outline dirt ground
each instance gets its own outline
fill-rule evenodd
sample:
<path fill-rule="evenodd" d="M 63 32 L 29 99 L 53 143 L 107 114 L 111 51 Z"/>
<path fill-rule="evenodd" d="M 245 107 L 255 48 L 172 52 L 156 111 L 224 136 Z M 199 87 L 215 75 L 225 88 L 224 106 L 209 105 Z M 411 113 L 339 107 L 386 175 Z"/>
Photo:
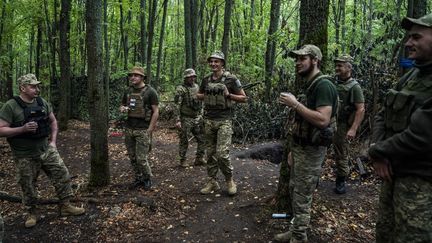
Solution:
<path fill-rule="evenodd" d="M 264 160 L 240 159 L 232 158 L 236 181 L 238 185 L 238 195 L 232 197 L 228 196 L 222 176 L 218 177 L 223 190 L 207 195 L 201 195 L 199 191 L 206 181 L 206 170 L 203 166 L 196 167 L 180 168 L 177 161 L 178 141 L 175 130 L 163 127 L 170 127 L 161 125 L 154 135 L 151 157 L 154 177 L 151 192 L 140 189 L 129 189 L 129 185 L 134 178 L 123 143 L 123 138 L 115 136 L 109 138 L 111 185 L 91 192 L 85 187 L 90 169 L 89 156 L 89 124 L 72 120 L 69 131 L 59 133 L 58 148 L 73 178 L 74 187 L 77 191 L 77 204 L 86 207 L 86 215 L 74 217 L 59 217 L 56 205 L 42 205 L 38 206 L 40 218 L 37 225 L 31 229 L 24 228 L 24 209 L 20 203 L 1 201 L 1 210 L 5 223 L 5 242 L 271 242 L 275 234 L 288 230 L 288 221 L 284 219 L 272 219 L 271 214 L 276 212 L 272 210 L 272 200 L 278 184 L 279 166 Z M 331 160 L 327 160 L 324 168 L 321 182 L 315 193 L 311 217 L 310 242 L 372 242 L 374 238 L 375 207 L 377 203 L 378 183 L 373 176 L 361 181 L 354 171 L 348 185 L 348 193 L 341 196 L 333 193 L 334 179 L 331 166 Z M 20 191 L 15 180 L 15 171 L 9 148 L 3 138 L 0 141 L 0 190 L 19 197 Z M 38 180 L 40 198 L 55 198 L 54 191 L 46 176 L 42 173 Z M 232 155 L 249 147 L 235 145 L 232 151 Z M 193 163 L 194 144 L 188 155 L 189 161 Z"/>

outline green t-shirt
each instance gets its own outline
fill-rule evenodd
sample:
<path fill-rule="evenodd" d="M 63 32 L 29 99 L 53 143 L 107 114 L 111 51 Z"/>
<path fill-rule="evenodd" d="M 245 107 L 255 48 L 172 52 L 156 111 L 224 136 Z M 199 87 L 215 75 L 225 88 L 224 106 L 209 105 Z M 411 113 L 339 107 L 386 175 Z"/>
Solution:
<path fill-rule="evenodd" d="M 18 158 L 37 157 L 47 150 L 48 142 L 48 137 L 44 137 L 40 138 L 8 138 L 8 141 L 11 147 L 14 156 Z M 11 99 L 4 104 L 0 111 L 0 119 L 1 119 L 11 124 L 16 123 L 20 123 L 24 121 L 24 111 L 14 99 Z M 42 99 L 44 108 L 48 114 L 52 113 L 52 109 L 46 100 Z M 31 103 L 26 103 L 30 107 L 37 107 L 38 105 L 36 99 Z"/>
<path fill-rule="evenodd" d="M 337 110 L 337 106 L 338 98 L 337 90 L 334 84 L 327 78 L 321 78 L 321 80 L 318 80 L 314 88 L 311 89 L 307 95 L 308 108 L 315 110 L 319 107 L 326 106 L 332 106 L 332 112 L 331 117 L 335 117 Z M 323 74 L 319 73 L 314 80 Z"/>
<path fill-rule="evenodd" d="M 151 111 L 151 106 L 153 105 L 157 105 L 159 104 L 159 100 L 158 95 L 155 89 L 148 85 L 146 85 L 147 87 L 142 96 L 144 105 L 146 109 Z M 137 128 L 148 129 L 148 128 L 150 124 L 150 120 L 141 119 L 141 118 L 132 117 L 128 117 L 126 123 L 126 127 L 131 128 Z M 145 86 L 142 88 L 138 89 L 129 87 L 129 89 L 124 93 L 122 101 L 122 105 L 127 106 L 128 106 L 128 96 L 132 93 L 140 93 L 141 91 Z"/>
<path fill-rule="evenodd" d="M 224 81 L 221 79 L 225 79 L 224 83 L 230 93 L 238 94 L 242 88 L 241 83 L 236 76 L 231 74 L 227 72 L 218 79 L 216 80 L 211 80 L 211 74 L 203 78 L 199 89 L 199 93 L 204 93 L 207 86 L 209 82 L 214 83 L 221 83 Z M 206 105 L 204 105 L 204 118 L 212 120 L 219 120 L 232 119 L 233 115 L 231 106 L 224 109 L 206 109 Z"/>

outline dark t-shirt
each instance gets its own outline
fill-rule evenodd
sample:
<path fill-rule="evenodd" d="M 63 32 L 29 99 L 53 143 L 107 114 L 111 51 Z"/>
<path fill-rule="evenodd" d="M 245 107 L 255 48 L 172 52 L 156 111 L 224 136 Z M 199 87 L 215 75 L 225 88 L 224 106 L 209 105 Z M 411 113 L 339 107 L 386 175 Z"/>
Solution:
<path fill-rule="evenodd" d="M 44 137 L 40 138 L 20 138 L 8 139 L 14 156 L 18 158 L 38 157 L 44 152 L 46 151 L 48 144 L 48 137 Z M 4 104 L 0 111 L 0 119 L 1 119 L 11 124 L 24 122 L 24 111 L 14 99 L 11 99 Z M 50 114 L 53 110 L 46 100 L 42 99 L 44 108 L 46 112 L 46 114 Z M 26 103 L 27 106 L 32 107 L 37 107 L 38 105 L 36 99 L 31 103 Z"/>
<path fill-rule="evenodd" d="M 144 107 L 146 107 L 151 110 L 151 106 L 153 105 L 157 105 L 159 104 L 159 100 L 158 95 L 155 89 L 148 85 L 147 85 L 143 87 L 138 89 L 132 87 L 127 90 L 124 94 L 122 100 L 122 105 L 127 106 L 128 106 L 128 96 L 132 93 L 139 93 L 147 86 L 147 87 L 143 94 L 143 99 Z M 126 127 L 131 128 L 141 128 L 146 129 L 148 128 L 150 124 L 150 120 L 147 121 L 144 119 L 133 117 L 128 117 L 126 123 Z"/>
<path fill-rule="evenodd" d="M 199 89 L 199 93 L 204 93 L 205 89 L 209 82 L 214 83 L 222 83 L 225 78 L 224 83 L 228 89 L 229 93 L 238 94 L 242 88 L 241 83 L 236 76 L 226 72 L 219 79 L 215 80 L 211 80 L 212 74 L 210 74 L 203 78 Z M 206 109 L 206 107 L 204 104 L 204 119 L 219 120 L 232 119 L 233 115 L 231 106 L 225 109 Z"/>
<path fill-rule="evenodd" d="M 315 88 L 312 88 L 307 95 L 308 104 L 308 108 L 315 110 L 319 107 L 324 106 L 332 106 L 332 112 L 331 117 L 335 117 L 337 110 L 338 96 L 336 86 L 328 78 L 324 77 L 315 83 Z M 318 78 L 323 74 L 319 73 L 313 80 L 312 82 Z"/>

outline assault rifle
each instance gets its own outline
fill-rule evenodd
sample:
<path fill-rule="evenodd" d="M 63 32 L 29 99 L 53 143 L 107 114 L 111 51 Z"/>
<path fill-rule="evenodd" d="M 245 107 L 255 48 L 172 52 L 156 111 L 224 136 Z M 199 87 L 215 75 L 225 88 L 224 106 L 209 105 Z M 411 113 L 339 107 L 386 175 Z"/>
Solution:
<path fill-rule="evenodd" d="M 258 85 L 262 83 L 263 82 L 253 82 L 255 83 L 250 83 L 243 85 L 242 86 L 243 90 L 247 90 L 253 88 L 253 87 Z"/>

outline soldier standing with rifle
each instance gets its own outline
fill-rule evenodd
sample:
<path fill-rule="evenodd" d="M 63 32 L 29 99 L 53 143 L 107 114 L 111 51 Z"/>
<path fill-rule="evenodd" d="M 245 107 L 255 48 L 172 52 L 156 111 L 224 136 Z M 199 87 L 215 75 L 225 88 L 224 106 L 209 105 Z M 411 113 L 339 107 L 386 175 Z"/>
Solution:
<path fill-rule="evenodd" d="M 203 78 L 197 95 L 198 99 L 204 100 L 204 106 L 205 138 L 207 154 L 207 170 L 209 179 L 205 186 L 201 190 L 201 194 L 208 194 L 220 188 L 216 178 L 219 168 L 224 175 L 227 185 L 228 195 L 235 195 L 238 191 L 233 179 L 233 167 L 230 160 L 229 153 L 232 140 L 232 123 L 233 113 L 231 105 L 235 102 L 246 103 L 247 97 L 237 77 L 224 70 L 225 64 L 225 58 L 223 52 L 217 51 L 210 56 L 207 60 L 212 72 L 211 74 Z"/>
<path fill-rule="evenodd" d="M 376 227 L 376 242 L 380 243 L 389 242 L 432 242 L 432 121 L 432 13 L 417 19 L 411 18 L 403 18 L 401 25 L 408 33 L 408 39 L 404 45 L 408 50 L 408 58 L 414 60 L 414 67 L 400 79 L 395 89 L 390 89 L 386 95 L 384 106 L 375 118 L 373 130 L 372 143 L 368 153 L 376 172 L 383 180 L 381 189 Z"/>
<path fill-rule="evenodd" d="M 291 114 L 289 118 L 288 143 L 288 163 L 290 168 L 289 189 L 290 202 L 292 207 L 293 218 L 288 232 L 275 235 L 275 241 L 286 242 L 308 242 L 307 233 L 310 222 L 310 212 L 312 200 L 312 195 L 318 182 L 321 172 L 321 167 L 327 150 L 327 146 L 331 143 L 335 120 L 338 99 L 335 85 L 330 81 L 329 76 L 323 75 L 320 70 L 320 66 L 322 58 L 322 54 L 319 48 L 314 45 L 305 45 L 298 50 L 292 51 L 288 54 L 295 59 L 297 73 L 305 83 L 307 89 L 303 90 L 303 94 L 298 95 L 299 99 L 290 93 L 282 93 L 279 99 L 279 102 L 291 108 Z"/>
<path fill-rule="evenodd" d="M 348 55 L 342 55 L 334 60 L 335 64 L 336 82 L 340 103 L 339 111 L 337 119 L 337 130 L 333 140 L 336 164 L 337 169 L 336 174 L 336 183 L 334 191 L 338 194 L 342 194 L 346 193 L 345 181 L 349 175 L 350 170 L 349 165 L 348 151 L 349 147 L 349 142 L 355 138 L 358 129 L 364 117 L 365 110 L 364 105 L 364 99 L 363 92 L 359 84 L 352 76 L 352 64 L 353 58 Z"/>
<path fill-rule="evenodd" d="M 203 114 L 203 108 L 202 101 L 197 99 L 197 94 L 199 87 L 195 82 L 196 78 L 196 74 L 194 69 L 186 69 L 184 72 L 184 83 L 177 87 L 174 101 L 176 105 L 176 111 L 177 115 L 176 120 L 176 126 L 179 130 L 179 137 L 180 141 L 179 146 L 180 166 L 187 167 L 186 156 L 189 143 L 188 135 L 191 133 L 196 138 L 197 144 L 196 157 L 194 165 L 204 165 L 205 163 L 204 157 L 205 153 L 205 145 L 203 135 L 204 130 L 202 112 Z"/>

